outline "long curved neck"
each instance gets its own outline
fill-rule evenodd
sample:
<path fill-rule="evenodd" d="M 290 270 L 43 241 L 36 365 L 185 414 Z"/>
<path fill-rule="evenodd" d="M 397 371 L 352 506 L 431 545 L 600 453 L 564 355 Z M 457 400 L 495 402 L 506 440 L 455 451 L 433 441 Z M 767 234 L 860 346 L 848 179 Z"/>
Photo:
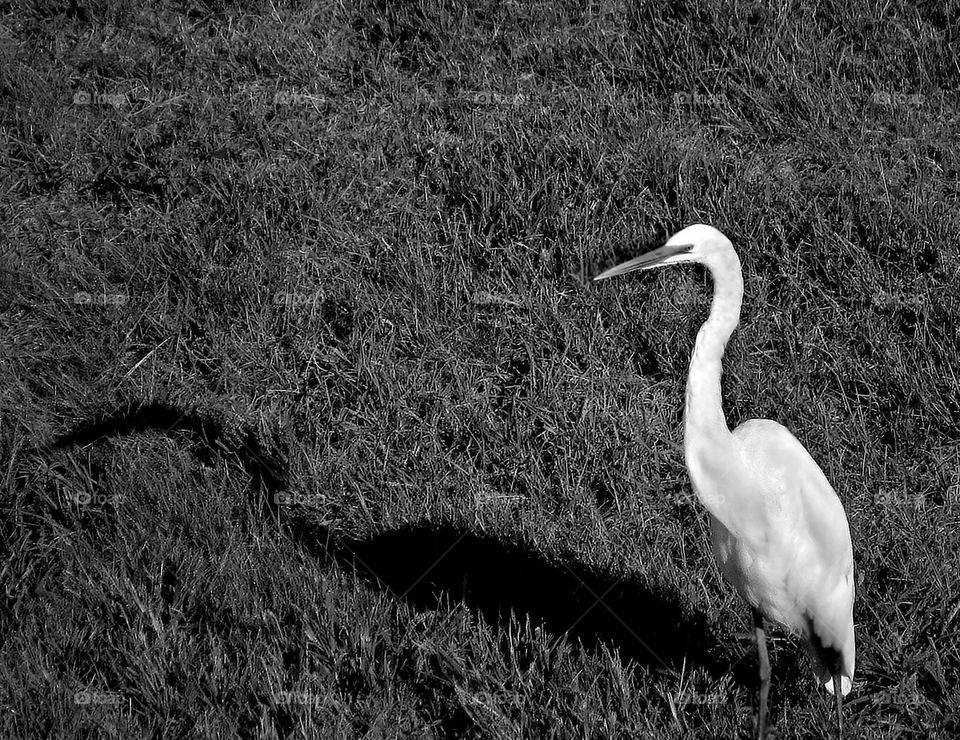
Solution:
<path fill-rule="evenodd" d="M 722 408 L 721 387 L 722 359 L 726 344 L 738 324 L 743 291 L 738 259 L 736 264 L 720 270 L 715 268 L 711 271 L 714 284 L 714 294 L 709 317 L 699 330 L 690 363 L 686 393 L 685 433 L 695 437 L 704 434 L 715 436 L 729 434 Z"/>
<path fill-rule="evenodd" d="M 739 260 L 731 250 L 729 257 L 715 264 L 708 265 L 713 279 L 714 291 L 710 314 L 698 333 L 690 364 L 686 393 L 685 424 L 685 446 L 688 469 L 695 489 L 704 505 L 716 516 L 721 515 L 708 484 L 716 477 L 710 472 L 724 469 L 724 462 L 730 463 L 734 439 L 726 423 L 723 411 L 721 391 L 722 358 L 726 344 L 739 321 L 743 290 L 743 284 Z"/>

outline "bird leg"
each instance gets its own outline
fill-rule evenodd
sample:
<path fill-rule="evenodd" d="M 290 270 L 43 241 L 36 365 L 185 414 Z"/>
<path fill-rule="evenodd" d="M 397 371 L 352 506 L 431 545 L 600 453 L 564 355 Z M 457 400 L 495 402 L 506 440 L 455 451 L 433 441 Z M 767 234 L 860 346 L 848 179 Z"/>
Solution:
<path fill-rule="evenodd" d="M 842 720 L 841 709 L 842 703 L 841 680 L 841 673 L 838 671 L 833 674 L 833 683 L 834 693 L 836 700 L 837 722 L 837 734 L 838 740 L 842 740 L 843 735 L 842 728 Z"/>
<path fill-rule="evenodd" d="M 754 624 L 759 656 L 760 684 L 760 700 L 757 731 L 757 740 L 764 740 L 766 731 L 767 702 L 770 684 L 770 677 L 771 673 L 764 631 L 762 613 L 754 607 L 753 612 Z"/>

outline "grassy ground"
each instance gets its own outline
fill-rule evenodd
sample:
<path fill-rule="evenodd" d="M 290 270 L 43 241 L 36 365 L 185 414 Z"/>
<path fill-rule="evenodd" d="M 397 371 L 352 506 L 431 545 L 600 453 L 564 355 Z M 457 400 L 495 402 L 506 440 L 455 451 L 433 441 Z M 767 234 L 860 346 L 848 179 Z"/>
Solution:
<path fill-rule="evenodd" d="M 162 8 L 38 1 L 0 16 L 2 238 L 0 242 L 0 635 L 0 735 L 7 737 L 747 737 L 755 715 L 756 661 L 745 607 L 720 578 L 683 468 L 681 418 L 687 357 L 710 300 L 703 272 L 676 270 L 591 286 L 588 276 L 698 220 L 718 226 L 738 245 L 747 283 L 743 323 L 726 353 L 724 384 L 728 422 L 767 417 L 788 425 L 820 463 L 848 511 L 856 558 L 858 673 L 845 712 L 850 738 L 943 738 L 960 732 L 960 291 L 958 284 L 960 81 L 956 3 L 481 3 L 211 4 Z M 780 739 L 826 736 L 832 699 L 816 687 L 797 640 L 774 632 L 772 720 Z"/>

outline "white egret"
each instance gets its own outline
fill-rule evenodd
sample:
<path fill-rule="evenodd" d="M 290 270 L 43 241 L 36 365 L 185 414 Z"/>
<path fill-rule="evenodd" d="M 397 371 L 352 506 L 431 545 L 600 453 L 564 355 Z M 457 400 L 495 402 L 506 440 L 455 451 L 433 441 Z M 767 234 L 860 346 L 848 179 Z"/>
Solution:
<path fill-rule="evenodd" d="M 726 579 L 752 607 L 760 664 L 760 695 L 757 731 L 761 739 L 765 734 L 770 671 L 762 620 L 764 616 L 802 636 L 816 676 L 836 698 L 837 732 L 842 736 L 841 697 L 851 690 L 855 665 L 853 552 L 847 519 L 839 498 L 821 470 L 801 443 L 784 426 L 767 419 L 748 420 L 731 433 L 726 423 L 721 402 L 721 362 L 726 343 L 739 322 L 743 286 L 740 261 L 730 241 L 720 231 L 700 223 L 681 230 L 662 247 L 602 272 L 595 280 L 677 263 L 694 262 L 705 265 L 713 277 L 714 293 L 710 314 L 697 335 L 689 368 L 685 410 L 685 460 L 694 491 L 710 516 L 713 552 Z"/>

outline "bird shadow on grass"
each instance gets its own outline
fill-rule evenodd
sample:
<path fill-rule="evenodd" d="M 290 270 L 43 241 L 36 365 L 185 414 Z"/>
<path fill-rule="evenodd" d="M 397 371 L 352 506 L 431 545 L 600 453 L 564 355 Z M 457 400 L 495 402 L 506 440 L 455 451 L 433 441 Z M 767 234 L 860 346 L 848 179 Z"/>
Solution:
<path fill-rule="evenodd" d="M 287 525 L 296 538 L 318 557 L 336 563 L 422 610 L 439 608 L 445 600 L 463 602 L 490 624 L 503 624 L 513 616 L 541 625 L 553 634 L 577 641 L 592 651 L 606 645 L 650 670 L 680 670 L 683 665 L 703 667 L 715 678 L 732 669 L 736 678 L 744 678 L 736 659 L 723 652 L 708 619 L 684 605 L 678 594 L 665 587 L 652 586 L 640 580 L 597 571 L 578 562 L 551 560 L 528 549 L 452 524 L 412 524 L 364 539 L 344 540 L 333 536 L 325 526 L 299 521 Z"/>
<path fill-rule="evenodd" d="M 541 625 L 556 636 L 577 641 L 593 651 L 605 645 L 650 670 L 679 670 L 685 665 L 704 668 L 713 678 L 732 671 L 737 682 L 753 683 L 747 664 L 723 651 L 707 617 L 685 605 L 679 594 L 666 587 L 593 569 L 581 563 L 548 558 L 528 548 L 475 532 L 460 524 L 412 524 L 363 539 L 345 538 L 311 518 L 307 509 L 294 513 L 276 503 L 287 486 L 286 457 L 275 441 L 265 443 L 252 429 L 228 429 L 216 417 L 158 402 L 129 405 L 79 427 L 34 450 L 40 454 L 97 441 L 102 438 L 147 431 L 165 435 L 188 433 L 194 453 L 202 460 L 221 454 L 237 460 L 251 479 L 251 492 L 260 510 L 278 520 L 285 531 L 321 564 L 351 571 L 373 587 L 384 589 L 420 610 L 434 610 L 447 601 L 461 601 L 490 624 L 503 624 L 514 617 Z"/>

